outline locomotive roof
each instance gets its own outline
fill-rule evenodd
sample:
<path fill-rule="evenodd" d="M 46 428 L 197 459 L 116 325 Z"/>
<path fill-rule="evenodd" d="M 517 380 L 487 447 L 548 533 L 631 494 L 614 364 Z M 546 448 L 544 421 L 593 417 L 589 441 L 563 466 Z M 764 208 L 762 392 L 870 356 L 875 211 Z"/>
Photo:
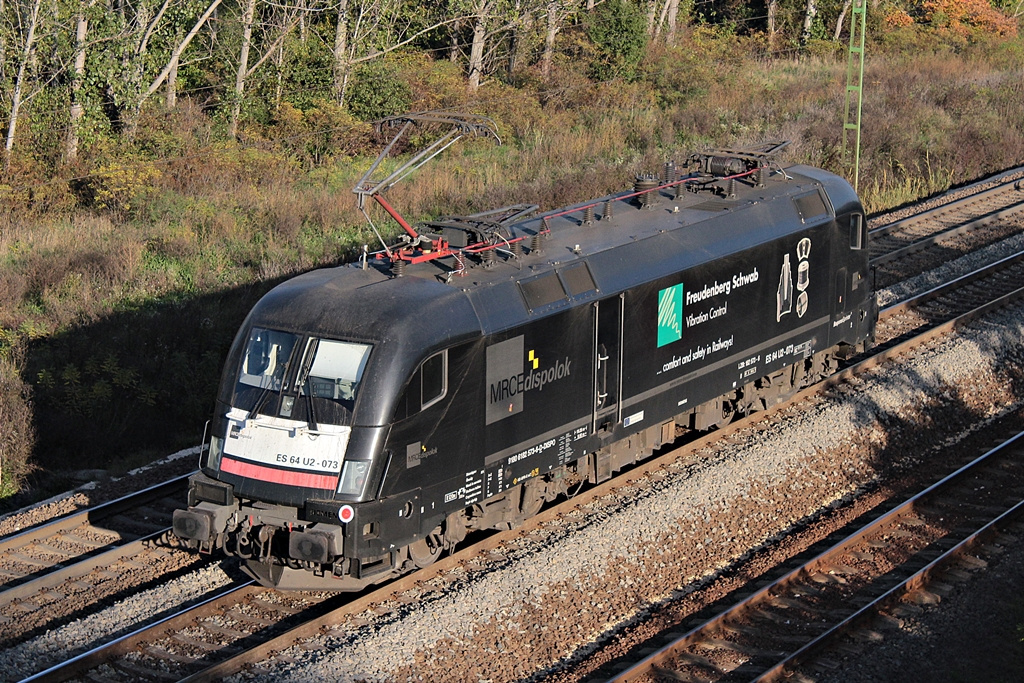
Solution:
<path fill-rule="evenodd" d="M 396 277 L 382 266 L 351 264 L 309 272 L 277 286 L 253 309 L 254 320 L 283 329 L 383 343 L 399 341 L 425 353 L 464 337 L 495 333 L 586 300 L 603 297 L 674 272 L 736 252 L 802 228 L 803 222 L 792 202 L 777 199 L 799 197 L 823 187 L 837 214 L 859 206 L 855 193 L 843 179 L 821 170 L 802 165 L 773 171 L 762 188 L 747 178 L 736 182 L 734 198 L 708 192 L 682 192 L 678 199 L 661 189 L 653 205 L 641 208 L 634 200 L 618 201 L 631 193 L 621 193 L 546 214 L 512 225 L 509 231 L 526 245 L 518 259 L 505 252 L 490 267 L 468 263 L 464 275 L 448 275 L 454 267 L 451 258 L 409 265 L 404 277 Z M 535 305 L 548 299 L 544 291 L 557 283 L 539 281 L 567 271 L 585 262 L 587 268 L 575 274 L 575 291 L 553 303 Z M 545 215 L 550 231 L 541 241 L 539 253 L 529 248 L 533 235 L 543 230 Z M 594 207 L 594 223 L 582 225 L 586 205 Z M 524 293 L 532 288 L 539 293 L 530 306 Z M 612 200 L 612 218 L 602 219 L 608 200 Z"/>
<path fill-rule="evenodd" d="M 469 263 L 463 276 L 450 276 L 453 258 L 410 264 L 401 278 L 371 259 L 369 267 L 352 264 L 308 272 L 279 285 L 260 300 L 247 319 L 250 324 L 325 337 L 374 343 L 376 356 L 388 366 L 372 374 L 371 385 L 399 386 L 425 356 L 457 343 L 515 327 L 566 308 L 611 295 L 701 263 L 707 262 L 802 229 L 803 222 L 793 201 L 779 199 L 803 197 L 822 187 L 837 214 L 861 207 L 851 187 L 839 177 L 812 167 L 793 166 L 775 171 L 761 188 L 748 180 L 736 182 L 734 198 L 707 192 L 684 192 L 676 199 L 663 189 L 652 206 L 642 208 L 621 193 L 535 217 L 510 226 L 512 237 L 525 237 L 523 253 L 517 260 L 505 252 L 490 267 Z M 543 231 L 545 216 L 550 230 L 536 253 L 529 248 L 534 234 Z M 583 225 L 583 206 L 594 205 L 594 223 Z M 608 200 L 612 201 L 613 218 L 601 220 Z M 384 414 L 391 407 L 380 404 L 368 412 Z M 555 273 L 573 290 L 567 294 Z"/>

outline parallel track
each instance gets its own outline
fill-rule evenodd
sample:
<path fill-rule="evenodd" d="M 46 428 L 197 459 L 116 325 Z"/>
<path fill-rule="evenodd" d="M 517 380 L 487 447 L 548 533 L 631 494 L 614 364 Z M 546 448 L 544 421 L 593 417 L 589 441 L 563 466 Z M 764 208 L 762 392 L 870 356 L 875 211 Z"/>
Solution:
<path fill-rule="evenodd" d="M 105 560 L 96 559 L 129 546 L 135 549 L 140 543 L 152 541 L 169 531 L 170 512 L 187 489 L 187 474 L 105 503 L 67 515 L 0 539 L 0 606 L 32 594 L 42 582 L 53 582 L 58 575 L 72 576 L 72 567 L 79 565 L 104 566 Z"/>
<path fill-rule="evenodd" d="M 1024 186 L 1021 181 L 1006 183 L 966 198 L 869 231 L 871 260 L 874 265 L 881 265 L 907 256 L 964 233 L 973 231 L 1024 211 Z"/>
<path fill-rule="evenodd" d="M 1024 431 L 881 516 L 780 579 L 751 594 L 703 624 L 678 637 L 608 681 L 616 683 L 663 680 L 737 681 L 742 680 L 777 681 L 785 677 L 787 672 L 856 627 L 905 599 L 928 605 L 939 600 L 928 588 L 942 592 L 948 588 L 937 580 L 960 563 L 969 568 L 982 564 L 971 554 L 980 544 L 1000 539 L 998 534 L 1024 515 Z"/>

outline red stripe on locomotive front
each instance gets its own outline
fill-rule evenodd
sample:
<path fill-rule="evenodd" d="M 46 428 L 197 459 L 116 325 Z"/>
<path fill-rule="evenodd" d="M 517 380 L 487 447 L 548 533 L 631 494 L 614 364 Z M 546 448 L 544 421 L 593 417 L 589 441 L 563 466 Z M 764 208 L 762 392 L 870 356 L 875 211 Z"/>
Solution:
<path fill-rule="evenodd" d="M 261 466 L 224 457 L 221 464 L 221 471 L 253 479 L 286 485 L 335 490 L 338 482 L 337 476 L 315 474 L 283 470 Z"/>

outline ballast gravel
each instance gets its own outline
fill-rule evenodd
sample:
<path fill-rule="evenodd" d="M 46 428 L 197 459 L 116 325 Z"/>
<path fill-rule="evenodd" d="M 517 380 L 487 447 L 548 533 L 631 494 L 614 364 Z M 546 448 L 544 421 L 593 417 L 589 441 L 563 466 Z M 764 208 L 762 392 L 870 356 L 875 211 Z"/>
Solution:
<path fill-rule="evenodd" d="M 791 413 L 785 423 L 744 442 L 707 450 L 706 457 L 670 470 L 658 483 L 617 498 L 615 506 L 601 508 L 600 520 L 570 519 L 550 527 L 547 538 L 531 536 L 531 540 L 505 552 L 508 561 L 494 570 L 468 573 L 462 580 L 383 615 L 377 610 L 310 643 L 284 651 L 283 656 L 237 678 L 241 680 L 504 680 L 540 678 L 581 657 L 659 603 L 689 591 L 753 547 L 765 544 L 823 506 L 834 503 L 874 480 L 883 465 L 873 457 L 898 439 L 902 425 L 921 420 L 925 402 L 952 403 L 975 424 L 1001 415 L 1020 402 L 1011 390 L 1012 373 L 1021 367 L 1019 341 L 1024 331 L 1024 310 L 1007 310 L 917 353 L 914 358 L 862 377 L 855 386 L 837 390 L 829 400 Z M 970 393 L 985 387 L 985 399 Z M 1004 393 L 992 402 L 993 388 Z"/>

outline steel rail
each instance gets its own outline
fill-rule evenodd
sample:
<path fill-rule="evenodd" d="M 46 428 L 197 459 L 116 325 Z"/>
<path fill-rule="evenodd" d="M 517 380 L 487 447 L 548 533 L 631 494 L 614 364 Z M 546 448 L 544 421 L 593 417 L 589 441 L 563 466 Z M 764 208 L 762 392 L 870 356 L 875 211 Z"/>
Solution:
<path fill-rule="evenodd" d="M 756 680 L 763 681 L 776 681 L 784 678 L 786 672 L 811 658 L 837 639 L 902 599 L 906 595 L 925 587 L 941 573 L 978 546 L 983 544 L 1008 525 L 1024 518 L 1024 499 L 968 536 L 920 570 L 869 604 L 861 608 L 828 631 L 822 634 L 764 673 Z"/>
<path fill-rule="evenodd" d="M 792 571 L 721 612 L 609 679 L 607 683 L 633 683 L 682 652 L 683 648 L 693 645 L 701 634 L 714 632 L 731 618 L 740 616 L 802 579 L 823 571 L 869 535 L 891 526 L 899 519 L 909 516 L 922 501 L 962 481 L 1024 440 L 1023 431 L 908 499 L 895 508 L 856 531 Z M 819 635 L 800 648 L 757 676 L 754 681 L 778 681 L 788 669 L 801 662 L 867 617 L 911 591 L 921 588 L 927 579 L 972 548 L 987 534 L 1000 527 L 1005 521 L 1018 518 L 1024 509 L 1023 500 L 967 536 L 924 567 Z"/>
<path fill-rule="evenodd" d="M 879 266 L 902 258 L 906 256 L 923 250 L 952 237 L 984 227 L 1024 211 L 1024 198 L 1018 203 L 1005 209 L 989 214 L 984 217 L 941 231 L 912 242 L 903 247 L 893 250 L 872 258 L 869 262 L 871 266 Z"/>
<path fill-rule="evenodd" d="M 875 238 L 888 235 L 914 224 L 937 218 L 945 214 L 963 210 L 972 204 L 1024 189 L 1021 180 L 1007 182 L 989 189 L 905 218 L 870 230 L 868 234 Z M 989 212 L 978 217 L 980 219 L 988 216 L 993 212 Z"/>
<path fill-rule="evenodd" d="M 134 557 L 158 546 L 159 539 L 171 531 L 171 526 L 164 529 L 132 541 L 86 557 L 82 560 L 68 565 L 57 565 L 57 569 L 16 584 L 0 592 L 0 608 L 19 600 L 23 600 L 50 588 L 58 586 L 71 580 L 83 577 L 96 569 L 107 567 L 129 557 Z"/>
<path fill-rule="evenodd" d="M 902 301 L 893 303 L 881 309 L 880 314 L 894 314 L 901 313 L 921 304 L 938 298 L 967 285 L 980 281 L 1024 261 L 1024 250 L 986 265 L 926 291 L 922 292 Z"/>
<path fill-rule="evenodd" d="M 230 586 L 201 602 L 116 639 L 85 652 L 24 679 L 21 683 L 64 681 L 103 664 L 115 657 L 123 655 L 133 650 L 139 645 L 152 639 L 154 635 L 185 626 L 194 620 L 215 613 L 226 600 L 238 601 L 248 594 L 261 590 L 252 579 L 245 582 Z"/>
<path fill-rule="evenodd" d="M 65 515 L 4 537 L 0 538 L 0 553 L 16 550 L 38 540 L 52 536 L 62 531 L 67 531 L 121 514 L 139 506 L 139 502 L 146 502 L 175 494 L 187 489 L 187 479 L 193 473 L 188 473 L 104 503 Z"/>

